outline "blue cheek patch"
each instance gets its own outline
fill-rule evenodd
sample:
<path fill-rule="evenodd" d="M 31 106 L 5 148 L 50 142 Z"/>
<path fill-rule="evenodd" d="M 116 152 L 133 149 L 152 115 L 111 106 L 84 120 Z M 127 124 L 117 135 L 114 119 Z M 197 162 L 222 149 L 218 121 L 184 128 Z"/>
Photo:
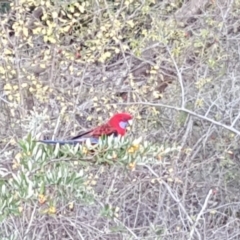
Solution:
<path fill-rule="evenodd" d="M 127 128 L 128 124 L 128 122 L 122 121 L 119 123 L 120 128 L 125 129 Z"/>

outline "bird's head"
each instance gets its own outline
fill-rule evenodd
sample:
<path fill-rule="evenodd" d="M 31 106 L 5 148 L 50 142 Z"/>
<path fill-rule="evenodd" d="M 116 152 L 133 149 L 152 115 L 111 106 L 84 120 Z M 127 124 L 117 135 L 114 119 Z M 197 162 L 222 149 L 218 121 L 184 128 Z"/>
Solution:
<path fill-rule="evenodd" d="M 126 130 L 127 126 L 132 124 L 132 119 L 133 117 L 128 113 L 118 113 L 116 114 L 110 118 L 109 122 L 108 122 L 110 126 L 116 129 L 119 135 L 123 136 L 126 132 Z"/>

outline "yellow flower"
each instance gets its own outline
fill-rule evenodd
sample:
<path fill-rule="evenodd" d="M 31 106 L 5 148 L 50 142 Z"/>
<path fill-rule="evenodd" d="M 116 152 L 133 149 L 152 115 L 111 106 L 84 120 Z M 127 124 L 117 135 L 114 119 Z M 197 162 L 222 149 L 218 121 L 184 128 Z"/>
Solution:
<path fill-rule="evenodd" d="M 55 214 L 56 212 L 56 208 L 54 206 L 50 206 L 48 209 L 48 214 Z"/>
<path fill-rule="evenodd" d="M 70 210 L 73 210 L 74 206 L 74 203 L 72 202 L 70 202 L 68 206 Z"/>
<path fill-rule="evenodd" d="M 18 162 L 14 160 L 12 166 L 13 171 L 14 170 L 18 168 L 20 166 L 20 162 L 19 164 Z"/>
<path fill-rule="evenodd" d="M 19 213 L 22 213 L 23 211 L 23 207 L 21 205 L 19 208 L 18 206 Z"/>
<path fill-rule="evenodd" d="M 129 163 L 129 168 L 133 171 L 134 171 L 136 166 L 136 162 L 132 162 L 134 163 Z"/>
<path fill-rule="evenodd" d="M 40 204 L 41 204 L 45 203 L 47 199 L 45 195 L 41 194 L 38 195 L 38 200 Z"/>
<path fill-rule="evenodd" d="M 112 154 L 112 159 L 117 159 L 117 153 L 114 151 Z"/>
<path fill-rule="evenodd" d="M 17 153 L 15 156 L 15 160 L 14 158 L 12 166 L 13 170 L 17 169 L 20 165 L 20 162 L 22 155 L 21 153 Z"/>
<path fill-rule="evenodd" d="M 82 153 L 85 154 L 89 153 L 88 152 L 88 149 L 85 147 L 82 148 Z"/>
<path fill-rule="evenodd" d="M 128 150 L 128 153 L 133 153 L 137 151 L 140 147 L 140 142 L 142 141 L 142 137 L 138 137 L 140 138 L 134 140 L 131 146 Z"/>
<path fill-rule="evenodd" d="M 135 144 L 133 145 L 128 149 L 128 153 L 134 153 L 139 149 L 140 145 L 139 144 Z"/>

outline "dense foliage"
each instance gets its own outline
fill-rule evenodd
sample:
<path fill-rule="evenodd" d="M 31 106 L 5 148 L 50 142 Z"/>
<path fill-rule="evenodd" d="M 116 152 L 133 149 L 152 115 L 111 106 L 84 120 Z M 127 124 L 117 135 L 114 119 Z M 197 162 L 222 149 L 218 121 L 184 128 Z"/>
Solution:
<path fill-rule="evenodd" d="M 240 124 L 239 33 L 240 29 L 239 20 L 240 1 L 206 0 L 194 1 L 125 0 L 121 1 L 74 0 L 66 1 L 46 0 L 42 1 L 21 0 L 1 5 L 0 44 L 1 57 L 0 70 L 0 115 L 1 119 L 0 182 L 1 193 L 0 202 L 0 239 L 238 239 L 240 234 L 239 227 L 239 146 Z M 134 115 L 134 124 L 124 139 L 103 139 L 99 145 L 61 146 L 46 146 L 35 141 L 44 138 L 65 138 L 104 122 L 111 115 L 118 111 L 127 111 Z"/>

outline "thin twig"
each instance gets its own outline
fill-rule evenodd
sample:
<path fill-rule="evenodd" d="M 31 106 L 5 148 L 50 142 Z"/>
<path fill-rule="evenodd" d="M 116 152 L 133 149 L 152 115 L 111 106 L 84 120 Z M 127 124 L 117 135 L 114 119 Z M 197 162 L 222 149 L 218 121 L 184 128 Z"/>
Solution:
<path fill-rule="evenodd" d="M 216 121 L 215 120 L 199 114 L 195 112 L 182 107 L 174 106 L 158 103 L 140 102 L 130 102 L 128 103 L 119 103 L 119 105 L 143 105 L 159 107 L 163 107 L 171 109 L 178 111 L 182 111 L 196 117 L 214 124 L 215 125 L 222 127 L 238 135 L 240 135 L 240 131 L 239 131 L 231 126 L 229 125 L 224 124 L 220 122 Z"/>
<path fill-rule="evenodd" d="M 196 230 L 196 228 L 201 216 L 202 216 L 206 208 L 213 191 L 211 188 L 210 191 L 209 191 L 204 203 L 204 204 L 201 210 L 197 216 L 196 220 L 190 232 L 190 236 L 189 236 L 188 240 L 191 240 L 193 237 L 194 233 Z"/>

